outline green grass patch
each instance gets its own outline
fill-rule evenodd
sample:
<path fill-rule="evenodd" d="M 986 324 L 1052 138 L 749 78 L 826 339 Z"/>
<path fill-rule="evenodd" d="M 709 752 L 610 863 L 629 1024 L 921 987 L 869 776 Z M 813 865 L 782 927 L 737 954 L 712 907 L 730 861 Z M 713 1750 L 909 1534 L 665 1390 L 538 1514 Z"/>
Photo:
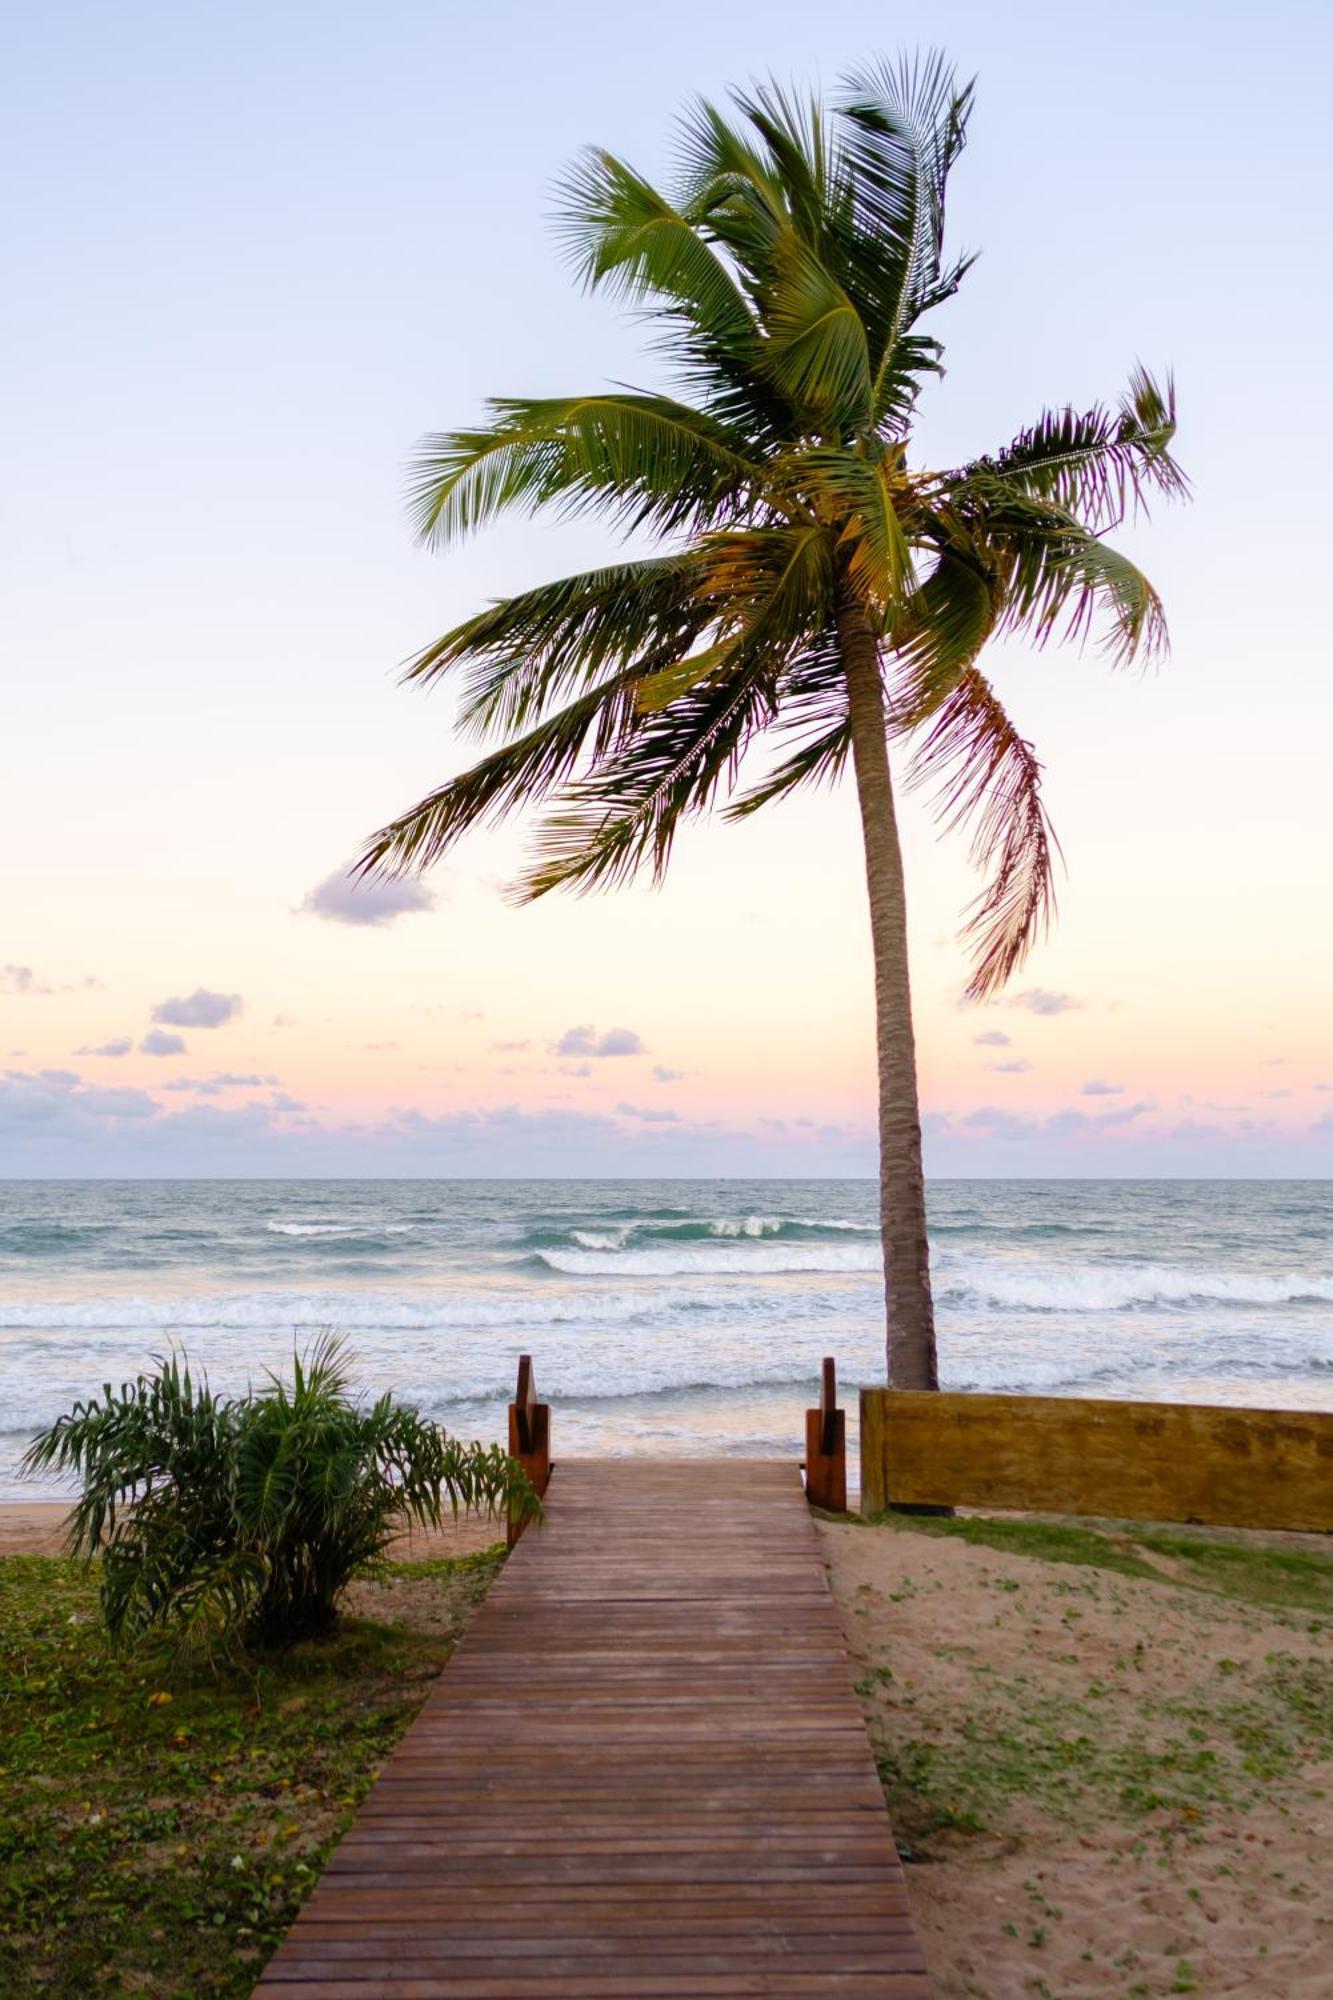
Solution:
<path fill-rule="evenodd" d="M 866 1524 L 876 1529 L 948 1539 L 1047 1562 L 1079 1565 L 1206 1592 L 1267 1609 L 1301 1611 L 1333 1617 L 1333 1554 L 1183 1532 L 1159 1532 L 1134 1525 L 1119 1529 L 1102 1529 L 1036 1519 L 965 1516 L 934 1518 L 887 1513 Z M 1164 1557 L 1176 1568 L 1169 1577 L 1150 1558 Z"/>
<path fill-rule="evenodd" d="M 972 1714 L 928 1737 L 901 1734 L 905 1717 L 872 1717 L 879 1771 L 896 1825 L 918 1843 L 946 1830 L 973 1832 L 1000 1827 L 1014 1802 L 1036 1806 L 1048 1819 L 1074 1828 L 1152 1820 L 1160 1831 L 1187 1838 L 1218 1812 L 1244 1812 L 1271 1800 L 1309 1764 L 1333 1753 L 1333 1664 L 1274 1653 L 1243 1699 L 1235 1699 L 1225 1680 L 1217 1698 L 1136 1703 L 1132 1718 L 1113 1728 L 1100 1698 L 1075 1700 L 1045 1691 L 1031 1675 L 1006 1683 L 988 1682 L 984 1700 Z"/>
<path fill-rule="evenodd" d="M 333 1638 L 217 1670 L 190 1668 L 164 1639 L 119 1654 L 107 1647 L 98 1620 L 96 1574 L 64 1558 L 0 1558 L 0 1992 L 79 2000 L 91 1992 L 168 2000 L 247 1995 L 387 1754 L 417 1709 L 504 1558 L 494 1553 L 388 1567 L 384 1584 L 367 1587 L 368 1615 L 347 1619 Z"/>

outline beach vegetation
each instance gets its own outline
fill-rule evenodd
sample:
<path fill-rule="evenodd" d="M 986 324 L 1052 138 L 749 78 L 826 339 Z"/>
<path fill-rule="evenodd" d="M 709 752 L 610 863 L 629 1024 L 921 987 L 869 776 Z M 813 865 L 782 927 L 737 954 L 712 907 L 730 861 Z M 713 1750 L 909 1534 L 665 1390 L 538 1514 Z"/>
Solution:
<path fill-rule="evenodd" d="M 332 1632 L 345 1586 L 383 1557 L 391 1542 L 412 1526 L 438 1527 L 445 1513 L 465 1509 L 534 1519 L 541 1505 L 522 1469 L 497 1446 L 461 1442 L 387 1393 L 368 1403 L 352 1394 L 344 1348 L 328 1336 L 294 1360 L 291 1382 L 274 1373 L 239 1397 L 220 1396 L 175 1353 L 161 1360 L 153 1372 L 73 1407 L 33 1441 L 24 1462 L 27 1473 L 77 1474 L 82 1486 L 69 1520 L 69 1548 L 86 1560 L 97 1558 L 101 1613 L 113 1642 L 132 1643 L 157 1628 L 170 1628 L 189 1651 L 205 1654 L 240 1645 L 272 1649 Z"/>
<path fill-rule="evenodd" d="M 892 1509 L 865 1522 L 858 1516 L 845 1517 L 850 1524 L 897 1533 L 934 1536 L 1048 1563 L 1065 1564 L 1159 1581 L 1277 1612 L 1308 1613 L 1333 1620 L 1333 1555 L 1305 1546 L 1226 1537 L 1211 1530 L 1155 1527 L 1139 1524 L 1096 1526 L 1032 1518 L 958 1515 L 952 1518 L 908 1517 Z"/>
<path fill-rule="evenodd" d="M 1043 410 L 1010 441 L 955 465 L 925 465 L 913 448 L 919 395 L 943 370 L 935 317 L 962 285 L 973 259 L 945 250 L 946 190 L 966 139 L 974 94 L 939 55 L 874 64 L 847 77 L 831 106 L 764 84 L 685 114 L 674 183 L 659 187 L 612 153 L 587 151 L 561 187 L 560 229 L 575 277 L 644 316 L 655 335 L 667 386 L 494 399 L 482 423 L 427 438 L 411 475 L 416 528 L 429 546 L 446 547 L 505 513 L 599 514 L 615 530 L 651 537 L 655 549 L 498 600 L 426 646 L 407 668 L 414 684 L 458 683 L 462 731 L 493 747 L 385 826 L 365 846 L 362 871 L 392 876 L 428 868 L 471 829 L 526 807 L 544 808 L 521 898 L 664 876 L 681 826 L 717 806 L 732 821 L 850 772 L 858 799 L 873 952 L 889 1382 L 911 1390 L 937 1386 L 897 785 L 926 790 L 943 825 L 966 832 L 984 883 L 965 920 L 969 998 L 982 1003 L 1002 987 L 1049 925 L 1057 853 L 1034 747 L 980 662 L 990 640 L 1101 639 L 1113 665 L 1160 654 L 1167 634 L 1158 592 L 1108 536 L 1154 494 L 1181 495 L 1172 384 L 1137 366 L 1116 401 Z M 901 744 L 907 760 L 895 779 L 889 753 Z"/>
<path fill-rule="evenodd" d="M 243 2000 L 286 1931 L 388 1754 L 421 1704 L 504 1559 L 501 1547 L 477 1555 L 419 1563 L 390 1562 L 353 1588 L 353 1603 L 332 1636 L 268 1654 L 189 1660 L 166 1631 L 150 1632 L 134 1650 L 112 1646 L 100 1618 L 97 1568 L 70 1558 L 0 1557 L 0 1993 L 77 2000 L 98 1991 L 155 2000 Z"/>

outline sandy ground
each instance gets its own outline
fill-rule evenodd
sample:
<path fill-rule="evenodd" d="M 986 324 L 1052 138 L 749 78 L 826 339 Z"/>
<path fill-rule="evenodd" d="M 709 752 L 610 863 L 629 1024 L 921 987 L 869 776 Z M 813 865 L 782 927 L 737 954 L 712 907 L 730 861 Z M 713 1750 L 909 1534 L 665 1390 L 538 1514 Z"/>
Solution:
<path fill-rule="evenodd" d="M 59 1554 L 64 1551 L 66 1508 L 59 1502 L 33 1501 L 29 1502 L 0 1502 L 0 1554 Z M 474 1552 L 504 1539 L 504 1524 L 465 1516 L 447 1524 L 438 1532 L 420 1532 L 401 1538 L 390 1551 L 397 1559 L 414 1560 Z"/>
<path fill-rule="evenodd" d="M 1260 2000 L 1333 2000 L 1333 1715 L 1333 1632 L 1326 1618 L 1256 1608 L 1178 1582 L 1166 1557 L 1161 1582 L 999 1552 L 909 1529 L 823 1525 L 830 1576 L 858 1671 L 858 1686 L 892 1803 L 915 1912 L 940 1998 L 1091 2000 L 1188 1992 Z"/>

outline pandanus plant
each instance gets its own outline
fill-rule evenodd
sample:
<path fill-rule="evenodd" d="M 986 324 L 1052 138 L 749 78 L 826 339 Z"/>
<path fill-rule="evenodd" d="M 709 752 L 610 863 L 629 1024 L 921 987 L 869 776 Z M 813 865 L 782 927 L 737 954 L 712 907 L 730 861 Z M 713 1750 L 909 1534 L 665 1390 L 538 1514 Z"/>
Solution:
<path fill-rule="evenodd" d="M 523 898 L 664 874 L 679 826 L 719 802 L 734 820 L 852 768 L 860 811 L 874 955 L 883 1243 L 890 1383 L 920 1390 L 937 1384 L 901 850 L 889 744 L 907 739 L 906 783 L 930 786 L 943 821 L 967 829 L 986 882 L 965 920 L 973 999 L 994 995 L 1050 923 L 1055 842 L 1043 803 L 1039 760 L 978 663 L 990 638 L 1081 639 L 1096 625 L 1116 662 L 1164 648 L 1164 613 L 1151 583 L 1105 536 L 1153 490 L 1179 495 L 1173 390 L 1137 368 L 1117 405 L 1047 411 L 1008 445 L 959 467 L 917 464 L 911 437 L 921 386 L 941 371 L 942 348 L 923 323 L 956 292 L 972 260 L 944 255 L 945 187 L 964 144 L 972 98 L 939 56 L 850 75 L 831 112 L 767 85 L 734 98 L 734 116 L 701 102 L 683 119 L 678 180 L 665 193 L 606 151 L 588 151 L 562 185 L 562 232 L 579 278 L 647 313 L 658 330 L 673 393 L 614 389 L 574 397 L 494 400 L 484 426 L 427 438 L 414 467 L 413 504 L 421 537 L 445 546 L 509 509 L 601 513 L 614 528 L 660 537 L 660 553 L 580 573 L 496 602 L 428 646 L 407 669 L 420 684 L 462 677 L 461 727 L 499 745 L 385 827 L 366 845 L 361 868 L 391 874 L 430 866 L 473 826 L 544 803 Z M 776 747 L 746 781 L 740 767 L 764 738 Z"/>

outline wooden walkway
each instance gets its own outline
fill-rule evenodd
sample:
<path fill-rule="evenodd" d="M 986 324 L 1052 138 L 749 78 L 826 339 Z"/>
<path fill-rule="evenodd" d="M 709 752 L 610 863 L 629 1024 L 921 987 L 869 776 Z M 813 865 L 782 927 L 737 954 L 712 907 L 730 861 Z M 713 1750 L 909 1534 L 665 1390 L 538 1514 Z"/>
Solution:
<path fill-rule="evenodd" d="M 817 1539 L 794 1466 L 751 1461 L 624 1461 L 562 1461 L 548 1493 L 549 1525 L 524 1537 L 419 1716 L 400 1743 L 256 1992 L 266 2000 L 729 2000 L 741 1994 L 927 2000 L 929 1986 Z"/>

